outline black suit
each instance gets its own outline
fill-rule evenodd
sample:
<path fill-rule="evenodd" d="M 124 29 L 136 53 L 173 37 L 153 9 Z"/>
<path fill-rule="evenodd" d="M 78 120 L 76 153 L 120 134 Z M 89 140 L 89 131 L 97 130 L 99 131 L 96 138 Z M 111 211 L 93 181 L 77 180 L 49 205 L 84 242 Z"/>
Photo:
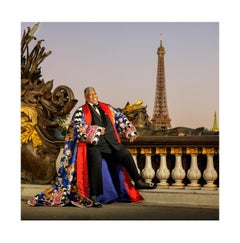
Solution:
<path fill-rule="evenodd" d="M 108 164 L 109 167 L 111 167 L 111 163 L 117 163 L 115 162 L 121 163 L 121 165 L 125 167 L 130 176 L 135 182 L 140 179 L 140 175 L 138 173 L 136 166 L 132 157 L 130 153 L 122 144 L 118 142 L 111 122 L 108 117 L 100 107 L 98 107 L 100 114 L 100 116 L 97 112 L 90 104 L 89 106 L 91 111 L 92 117 L 92 125 L 97 125 L 105 127 L 105 134 L 100 136 L 98 145 L 94 145 L 88 144 L 87 147 L 87 153 L 89 173 L 90 195 L 99 195 L 103 193 L 102 180 L 102 158 L 104 158 Z"/>

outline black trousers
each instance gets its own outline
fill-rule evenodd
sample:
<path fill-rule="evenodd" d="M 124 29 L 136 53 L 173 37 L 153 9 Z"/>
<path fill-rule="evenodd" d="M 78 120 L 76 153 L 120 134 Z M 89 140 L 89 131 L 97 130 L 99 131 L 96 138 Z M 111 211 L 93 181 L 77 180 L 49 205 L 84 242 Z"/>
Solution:
<path fill-rule="evenodd" d="M 102 172 L 102 159 L 104 158 L 109 166 L 111 166 L 111 163 L 119 163 L 125 168 L 128 173 L 130 177 L 134 182 L 139 181 L 140 177 L 133 159 L 131 153 L 121 144 L 120 150 L 116 150 L 113 148 L 111 148 L 112 153 L 102 153 L 99 148 L 98 146 L 91 146 L 87 147 L 88 170 L 89 176 L 90 195 L 95 195 L 97 196 L 103 193 Z"/>

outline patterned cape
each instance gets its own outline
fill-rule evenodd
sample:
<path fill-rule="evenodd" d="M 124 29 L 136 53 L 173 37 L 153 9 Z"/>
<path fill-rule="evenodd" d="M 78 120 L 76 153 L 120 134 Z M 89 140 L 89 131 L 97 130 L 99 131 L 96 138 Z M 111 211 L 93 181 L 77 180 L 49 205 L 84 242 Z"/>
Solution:
<path fill-rule="evenodd" d="M 102 128 L 96 125 L 91 125 L 92 118 L 90 109 L 86 103 L 75 111 L 69 125 L 65 140 L 64 148 L 59 167 L 56 179 L 55 184 L 28 200 L 28 204 L 32 206 L 63 206 L 71 204 L 80 207 L 88 207 L 92 206 L 92 202 L 89 198 L 89 188 L 87 158 L 86 148 L 87 143 L 98 144 L 99 139 Z M 144 199 L 134 187 L 129 176 L 124 167 L 123 167 L 116 161 L 113 162 L 110 167 L 103 158 L 102 164 L 103 182 L 103 194 L 98 196 L 98 200 L 102 203 L 105 204 L 116 201 L 125 202 L 139 202 Z M 99 105 L 110 119 L 119 143 L 120 141 L 120 136 L 128 138 L 136 134 L 136 129 L 133 125 L 120 111 L 105 103 L 99 102 Z"/>

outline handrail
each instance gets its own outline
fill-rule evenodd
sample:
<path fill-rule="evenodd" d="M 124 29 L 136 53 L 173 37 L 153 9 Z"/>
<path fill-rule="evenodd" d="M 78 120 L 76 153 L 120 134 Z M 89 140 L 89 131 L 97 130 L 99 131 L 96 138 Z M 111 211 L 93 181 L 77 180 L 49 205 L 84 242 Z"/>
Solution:
<path fill-rule="evenodd" d="M 131 143 L 126 139 L 122 139 L 122 142 L 125 146 L 130 147 L 147 147 L 145 146 L 152 147 L 175 147 L 179 146 L 196 147 L 218 147 L 219 145 L 219 136 L 217 135 L 206 135 L 202 136 L 145 136 L 139 137 L 132 143 Z"/>

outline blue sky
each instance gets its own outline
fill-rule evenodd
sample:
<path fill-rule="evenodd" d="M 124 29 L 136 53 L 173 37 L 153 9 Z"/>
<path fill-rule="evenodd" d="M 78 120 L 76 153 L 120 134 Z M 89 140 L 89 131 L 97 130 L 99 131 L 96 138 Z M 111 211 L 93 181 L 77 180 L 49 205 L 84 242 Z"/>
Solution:
<path fill-rule="evenodd" d="M 45 59 L 42 65 L 42 76 L 45 81 L 54 79 L 54 87 L 64 84 L 70 87 L 79 101 L 77 106 L 83 104 L 83 89 L 87 86 L 94 86 L 98 92 L 101 100 L 111 104 L 116 107 L 124 107 L 127 102 L 134 103 L 141 98 L 147 107 L 148 115 L 152 116 L 154 102 L 157 68 L 157 52 L 160 42 L 160 34 L 163 34 L 163 45 L 166 51 L 165 58 L 165 71 L 167 98 L 169 115 L 172 120 L 172 127 L 185 126 L 194 128 L 202 126 L 212 129 L 215 110 L 219 115 L 219 22 L 213 22 L 40 22 L 40 26 L 35 35 L 38 39 L 44 39 L 43 46 L 52 51 L 51 55 Z M 35 22 L 21 22 L 21 32 L 28 27 L 32 27 Z"/>

